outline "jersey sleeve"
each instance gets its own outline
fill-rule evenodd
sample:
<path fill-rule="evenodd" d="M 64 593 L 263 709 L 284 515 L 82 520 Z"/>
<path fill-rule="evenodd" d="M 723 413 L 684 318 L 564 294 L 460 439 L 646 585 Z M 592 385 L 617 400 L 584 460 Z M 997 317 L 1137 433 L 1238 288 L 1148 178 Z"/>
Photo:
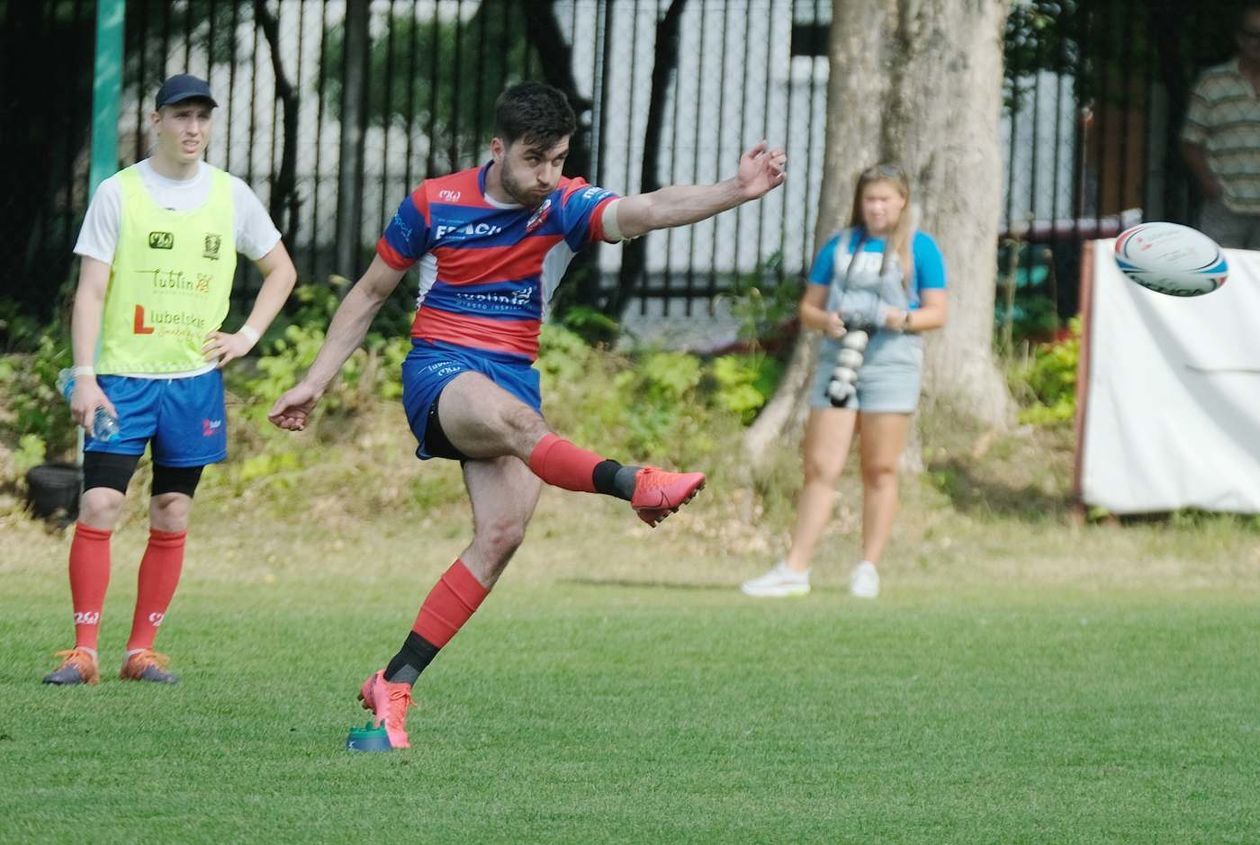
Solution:
<path fill-rule="evenodd" d="M 916 286 L 919 291 L 946 288 L 947 274 L 943 256 L 935 240 L 929 235 L 923 232 L 916 232 L 912 247 Z"/>
<path fill-rule="evenodd" d="M 88 207 L 74 250 L 76 255 L 93 258 L 108 264 L 112 263 L 120 232 L 122 198 L 119 182 L 116 176 L 105 180 L 99 185 Z"/>
<path fill-rule="evenodd" d="M 236 250 L 255 262 L 271 251 L 280 242 L 281 234 L 270 217 L 269 213 L 253 190 L 243 180 L 232 176 L 232 184 L 235 214 L 235 240 Z"/>
<path fill-rule="evenodd" d="M 423 184 L 403 200 L 378 242 L 375 252 L 394 270 L 407 270 L 428 252 L 430 232 L 428 204 Z"/>
<path fill-rule="evenodd" d="M 561 198 L 561 215 L 564 238 L 570 248 L 576 251 L 589 242 L 607 240 L 603 222 L 604 212 L 613 201 L 619 197 L 616 193 L 600 187 L 590 185 L 583 179 L 577 178 L 568 182 L 564 187 Z"/>
<path fill-rule="evenodd" d="M 830 285 L 832 280 L 836 251 L 840 237 L 838 233 L 827 240 L 813 262 L 808 277 L 808 283 L 818 285 Z"/>

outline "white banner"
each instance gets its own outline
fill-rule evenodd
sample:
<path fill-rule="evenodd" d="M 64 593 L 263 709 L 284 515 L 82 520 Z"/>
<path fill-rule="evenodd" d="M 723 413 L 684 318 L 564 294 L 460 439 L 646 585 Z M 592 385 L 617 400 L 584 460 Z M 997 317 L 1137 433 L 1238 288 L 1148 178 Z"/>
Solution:
<path fill-rule="evenodd" d="M 1260 251 L 1226 250 L 1230 274 L 1223 288 L 1201 297 L 1177 298 L 1149 291 L 1124 277 L 1114 262 L 1113 239 L 1093 243 L 1092 286 L 1087 282 L 1086 344 L 1082 354 L 1078 451 L 1078 488 L 1083 502 L 1118 514 L 1166 511 L 1185 508 L 1260 514 Z"/>

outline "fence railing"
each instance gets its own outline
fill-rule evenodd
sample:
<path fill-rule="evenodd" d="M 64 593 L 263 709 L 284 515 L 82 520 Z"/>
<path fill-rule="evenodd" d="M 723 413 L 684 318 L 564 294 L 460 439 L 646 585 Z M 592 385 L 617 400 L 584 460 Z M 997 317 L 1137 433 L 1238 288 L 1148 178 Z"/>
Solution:
<path fill-rule="evenodd" d="M 581 116 L 570 168 L 615 191 L 632 192 L 670 183 L 710 181 L 730 174 L 742 148 L 764 136 L 788 147 L 794 179 L 766 200 L 689 228 L 655 234 L 633 260 L 623 248 L 598 248 L 574 271 L 576 296 L 597 303 L 628 296 L 686 312 L 727 289 L 735 278 L 759 272 L 772 282 L 801 274 L 809 265 L 823 159 L 830 0 L 495 0 L 258 0 L 128 0 L 120 151 L 124 165 L 147 155 L 147 119 L 154 90 L 167 74 L 186 71 L 208 77 L 221 105 L 208 159 L 250 182 L 271 210 L 306 281 L 359 273 L 396 204 L 420 179 L 477 163 L 485 156 L 494 98 L 507 83 L 538 77 L 567 90 Z M 1022 303 L 1041 299 L 1047 321 L 1074 312 L 1080 243 L 1140 217 L 1188 220 L 1192 211 L 1174 141 L 1194 68 L 1230 52 L 1219 26 L 1171 26 L 1162 4 L 1133 0 L 1027 0 L 1014 4 L 1007 42 L 1002 264 Z M 0 163 L 10 190 L 0 200 L 3 296 L 25 308 L 46 311 L 71 270 L 70 253 L 85 206 L 94 3 L 90 0 L 0 1 L 0 116 Z M 236 293 L 249 299 L 258 280 L 246 267 Z M 32 67 L 49 69 L 31 92 Z"/>

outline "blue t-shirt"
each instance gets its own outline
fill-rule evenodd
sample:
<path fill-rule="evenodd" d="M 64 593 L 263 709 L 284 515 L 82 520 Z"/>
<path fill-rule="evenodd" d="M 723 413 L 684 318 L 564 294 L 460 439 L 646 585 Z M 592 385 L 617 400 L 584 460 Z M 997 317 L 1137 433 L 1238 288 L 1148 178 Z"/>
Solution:
<path fill-rule="evenodd" d="M 918 309 L 922 290 L 946 289 L 947 276 L 943 256 L 935 240 L 927 233 L 915 231 L 911 246 L 914 274 L 914 284 L 910 287 L 912 309 Z M 827 286 L 832 283 L 836 256 L 844 230 L 829 238 L 818 254 L 811 268 L 808 279 L 810 284 Z M 877 237 L 868 237 L 862 244 L 862 252 L 883 255 L 887 240 Z M 860 230 L 852 229 L 844 247 L 848 253 L 852 254 L 858 240 Z"/>

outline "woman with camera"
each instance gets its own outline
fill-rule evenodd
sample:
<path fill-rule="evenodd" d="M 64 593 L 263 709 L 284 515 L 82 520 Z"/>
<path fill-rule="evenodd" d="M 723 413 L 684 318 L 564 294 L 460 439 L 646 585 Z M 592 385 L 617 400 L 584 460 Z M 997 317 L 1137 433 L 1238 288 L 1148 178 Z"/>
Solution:
<path fill-rule="evenodd" d="M 802 326 L 822 333 L 809 397 L 810 411 L 803 442 L 804 485 L 798 500 L 797 516 L 789 551 L 768 573 L 742 584 L 744 594 L 756 597 L 786 597 L 810 592 L 809 568 L 818 542 L 833 512 L 836 487 L 855 432 L 858 436 L 863 489 L 862 557 L 850 575 L 850 592 L 856 597 L 875 598 L 879 592 L 878 565 L 889 540 L 898 504 L 897 468 L 920 392 L 923 362 L 922 333 L 944 325 L 947 315 L 946 274 L 942 254 L 932 237 L 914 228 L 909 208 L 910 188 L 904 173 L 894 165 L 878 165 L 861 173 L 856 184 L 849 226 L 829 238 L 815 259 L 799 309 Z"/>

